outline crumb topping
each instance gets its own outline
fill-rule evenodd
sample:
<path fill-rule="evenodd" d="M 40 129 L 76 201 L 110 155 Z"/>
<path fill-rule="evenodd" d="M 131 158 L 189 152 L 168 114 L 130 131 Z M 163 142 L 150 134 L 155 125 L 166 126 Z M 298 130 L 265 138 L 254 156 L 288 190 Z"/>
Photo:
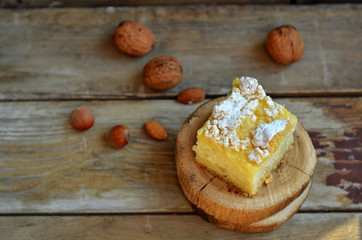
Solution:
<path fill-rule="evenodd" d="M 270 153 L 266 148 L 268 147 L 271 140 L 276 134 L 284 129 L 287 123 L 287 119 L 276 120 L 267 124 L 260 124 L 252 134 L 252 138 L 240 139 L 237 134 L 237 128 L 249 117 L 254 123 L 257 119 L 257 117 L 254 113 L 255 109 L 258 107 L 260 99 L 266 98 L 267 108 L 264 109 L 265 114 L 271 118 L 276 117 L 283 109 L 284 107 L 274 102 L 270 97 L 266 96 L 264 89 L 255 78 L 249 77 L 242 77 L 234 80 L 231 94 L 222 102 L 214 107 L 205 133 L 208 137 L 217 139 L 215 140 L 225 146 L 232 148 L 238 151 L 243 150 L 250 146 L 255 147 L 248 155 L 250 160 L 260 164 L 262 157 L 266 156 Z"/>
<path fill-rule="evenodd" d="M 269 143 L 275 135 L 284 129 L 287 123 L 288 119 L 279 119 L 272 122 L 265 124 L 261 124 L 255 129 L 257 130 L 252 131 L 253 138 L 252 142 L 254 146 L 259 148 L 262 149 L 266 149 L 269 145 Z"/>
<path fill-rule="evenodd" d="M 255 162 L 259 164 L 261 162 L 261 158 L 266 156 L 269 155 L 269 151 L 267 149 L 263 150 L 259 148 L 256 148 L 252 150 L 251 151 L 248 156 L 250 160 Z"/>
<path fill-rule="evenodd" d="M 267 149 L 271 140 L 276 134 L 285 129 L 288 119 L 279 119 L 272 122 L 265 124 L 261 124 L 255 129 L 257 130 L 252 131 L 252 137 L 253 135 L 252 143 L 255 148 L 255 149 L 250 152 L 248 156 L 250 160 L 260 163 L 261 162 L 261 158 L 266 156 L 269 155 L 269 151 Z"/>
<path fill-rule="evenodd" d="M 283 107 L 279 104 L 275 102 L 268 96 L 265 98 L 268 100 L 266 100 L 268 107 L 269 108 L 264 108 L 265 114 L 266 112 L 267 116 L 272 117 L 278 115 L 278 113 L 282 111 Z"/>

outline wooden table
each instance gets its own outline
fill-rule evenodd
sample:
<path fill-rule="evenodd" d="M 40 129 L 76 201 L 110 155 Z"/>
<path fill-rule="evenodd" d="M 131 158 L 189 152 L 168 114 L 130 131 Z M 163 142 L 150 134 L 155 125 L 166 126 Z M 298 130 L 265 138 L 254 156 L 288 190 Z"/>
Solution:
<path fill-rule="evenodd" d="M 362 33 L 362 4 L 284 5 L 280 4 L 256 5 L 180 5 L 98 7 L 74 6 L 67 1 L 60 1 L 60 8 L 5 8 L 28 3 L 30 7 L 58 6 L 47 1 L 15 1 L 3 1 L 0 13 L 0 239 L 259 239 L 360 239 L 362 230 Z M 256 77 L 272 97 L 297 115 L 310 135 L 318 155 L 318 161 L 309 196 L 299 211 L 280 228 L 273 232 L 260 234 L 249 234 L 224 230 L 206 222 L 196 215 L 178 187 L 174 159 L 175 141 L 182 122 L 201 104 L 183 105 L 174 100 L 180 91 L 189 87 L 201 87 L 206 91 L 208 100 L 229 93 L 232 78 L 243 75 Z M 301 33 L 305 42 L 305 53 L 301 61 L 287 66 L 278 65 L 266 54 L 263 40 L 270 29 L 283 24 L 293 24 Z M 113 47 L 111 36 L 118 23 L 125 20 L 134 20 L 148 26 L 156 35 L 156 46 L 150 54 L 140 58 L 126 56 Z M 143 85 L 142 68 L 150 59 L 160 55 L 170 55 L 179 59 L 184 69 L 183 81 L 176 88 L 163 92 L 152 91 Z M 79 132 L 70 127 L 69 118 L 72 109 L 85 105 L 92 109 L 97 120 L 89 131 Z M 131 141 L 124 149 L 113 149 L 104 140 L 105 133 L 115 124 L 126 124 L 131 130 Z M 157 142 L 145 134 L 143 124 L 149 119 L 157 120 L 164 125 L 169 135 L 167 141 Z"/>

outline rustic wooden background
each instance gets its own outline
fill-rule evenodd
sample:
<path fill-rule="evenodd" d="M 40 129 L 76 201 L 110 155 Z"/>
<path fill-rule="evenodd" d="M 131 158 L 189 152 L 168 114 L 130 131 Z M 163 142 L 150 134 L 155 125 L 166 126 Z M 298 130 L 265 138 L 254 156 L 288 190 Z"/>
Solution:
<path fill-rule="evenodd" d="M 309 4 L 332 3 L 337 3 L 341 4 L 350 3 L 361 3 L 361 0 L 75 0 L 60 0 L 56 1 L 50 0 L 2 0 L 0 3 L 0 7 L 12 7 L 10 8 L 19 7 L 24 7 L 28 8 L 31 7 L 35 8 L 40 7 L 48 7 L 52 8 L 57 7 L 93 7 L 116 6 L 148 6 L 155 5 L 153 6 L 162 5 L 193 5 L 204 4 L 208 5 L 213 4 L 223 5 L 228 4 Z"/>
<path fill-rule="evenodd" d="M 7 239 L 130 239 L 221 239 L 238 238 L 261 239 L 318 239 L 361 239 L 362 177 L 362 4 L 351 3 L 305 5 L 286 1 L 258 1 L 259 5 L 251 5 L 249 1 L 222 1 L 180 0 L 172 2 L 164 1 L 20 1 L 2 0 L 0 12 L 0 239 Z M 232 78 L 243 75 L 256 76 L 269 94 L 296 114 L 310 135 L 319 157 L 310 194 L 300 211 L 279 229 L 271 233 L 253 235 L 219 229 L 198 217 L 183 196 L 177 183 L 174 160 L 175 140 L 181 124 L 201 103 L 193 105 L 182 105 L 175 100 L 178 93 L 188 87 L 202 87 L 207 93 L 207 100 L 229 93 Z M 264 39 L 269 29 L 283 24 L 293 24 L 301 33 L 305 42 L 305 53 L 301 61 L 287 66 L 278 65 L 271 60 L 264 49 Z M 123 20 L 135 20 L 149 27 L 156 34 L 156 46 L 150 54 L 140 58 L 126 56 L 113 47 L 111 36 L 116 25 Z M 151 91 L 142 83 L 142 69 L 147 60 L 160 55 L 170 55 L 178 58 L 184 67 L 184 79 L 176 88 L 163 92 Z M 77 132 L 69 125 L 69 116 L 72 109 L 84 105 L 91 107 L 95 114 L 96 124 L 87 132 Z M 125 124 L 131 129 L 131 140 L 128 146 L 120 150 L 109 147 L 104 140 L 104 134 L 115 124 Z M 144 133 L 143 124 L 150 119 L 157 120 L 165 126 L 169 136 L 165 142 L 154 141 Z M 297 3 L 311 3 L 311 1 L 291 1 Z"/>

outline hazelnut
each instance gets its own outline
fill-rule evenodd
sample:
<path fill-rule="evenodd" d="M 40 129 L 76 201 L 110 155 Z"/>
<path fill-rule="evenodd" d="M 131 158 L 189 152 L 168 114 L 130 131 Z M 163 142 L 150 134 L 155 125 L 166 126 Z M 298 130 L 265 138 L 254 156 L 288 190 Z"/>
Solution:
<path fill-rule="evenodd" d="M 194 87 L 192 88 L 190 88 L 186 89 L 180 93 L 179 94 L 177 98 L 177 99 L 180 103 L 187 104 L 192 104 L 197 103 L 205 99 L 205 93 L 202 88 Z"/>
<path fill-rule="evenodd" d="M 116 47 L 121 51 L 127 54 L 134 56 L 143 56 L 147 54 L 152 50 L 155 43 L 155 37 L 153 33 L 150 29 L 143 25 L 139 23 L 131 21 L 126 21 L 119 24 L 119 26 L 115 30 L 113 36 L 113 40 Z"/>
<path fill-rule="evenodd" d="M 111 129 L 106 136 L 106 138 L 109 144 L 114 147 L 119 148 L 126 146 L 128 144 L 128 140 L 130 135 L 129 128 L 124 125 L 117 125 L 112 128 Z"/>
<path fill-rule="evenodd" d="M 168 56 L 160 56 L 150 60 L 144 67 L 143 72 L 144 79 L 144 83 L 150 88 L 156 90 L 167 90 L 172 88 L 179 84 L 182 79 L 182 73 L 183 71 L 181 63 L 174 57 Z"/>
<path fill-rule="evenodd" d="M 144 127 L 146 131 L 147 134 L 153 138 L 159 140 L 165 140 L 167 137 L 167 133 L 163 126 L 157 122 L 153 120 L 149 120 L 145 123 Z"/>
<path fill-rule="evenodd" d="M 90 108 L 86 107 L 80 107 L 80 108 L 73 110 L 70 116 L 70 121 L 72 125 L 75 129 L 83 131 L 88 129 L 92 127 L 94 123 L 94 116 Z"/>
<path fill-rule="evenodd" d="M 302 37 L 298 31 L 294 27 L 290 25 L 286 25 L 275 28 L 269 32 L 266 38 L 266 46 L 267 50 L 270 55 L 277 63 L 284 64 L 289 64 L 297 61 L 301 59 L 303 55 L 304 49 L 304 42 Z"/>

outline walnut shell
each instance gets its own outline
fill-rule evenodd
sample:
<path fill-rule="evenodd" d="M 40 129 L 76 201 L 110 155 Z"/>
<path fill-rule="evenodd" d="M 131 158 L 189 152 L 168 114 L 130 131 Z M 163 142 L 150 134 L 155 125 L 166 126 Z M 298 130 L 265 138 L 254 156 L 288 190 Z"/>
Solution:
<path fill-rule="evenodd" d="M 183 69 L 181 64 L 175 57 L 167 56 L 160 56 L 150 60 L 144 67 L 143 70 L 144 83 L 150 88 L 156 90 L 166 90 L 170 89 L 174 87 L 181 82 L 182 78 Z"/>
<path fill-rule="evenodd" d="M 301 59 L 303 55 L 304 49 L 304 42 L 302 37 L 298 31 L 294 27 L 290 25 L 286 25 L 275 28 L 269 32 L 266 38 L 266 47 L 269 54 L 277 63 L 284 64 L 289 64 L 297 61 Z"/>
<path fill-rule="evenodd" d="M 134 56 L 143 56 L 149 53 L 153 49 L 155 42 L 155 37 L 153 33 L 150 29 L 143 25 L 136 22 L 130 21 L 126 21 L 119 24 L 119 25 L 115 30 L 113 36 L 114 43 L 117 48 L 121 51 L 127 54 Z"/>

